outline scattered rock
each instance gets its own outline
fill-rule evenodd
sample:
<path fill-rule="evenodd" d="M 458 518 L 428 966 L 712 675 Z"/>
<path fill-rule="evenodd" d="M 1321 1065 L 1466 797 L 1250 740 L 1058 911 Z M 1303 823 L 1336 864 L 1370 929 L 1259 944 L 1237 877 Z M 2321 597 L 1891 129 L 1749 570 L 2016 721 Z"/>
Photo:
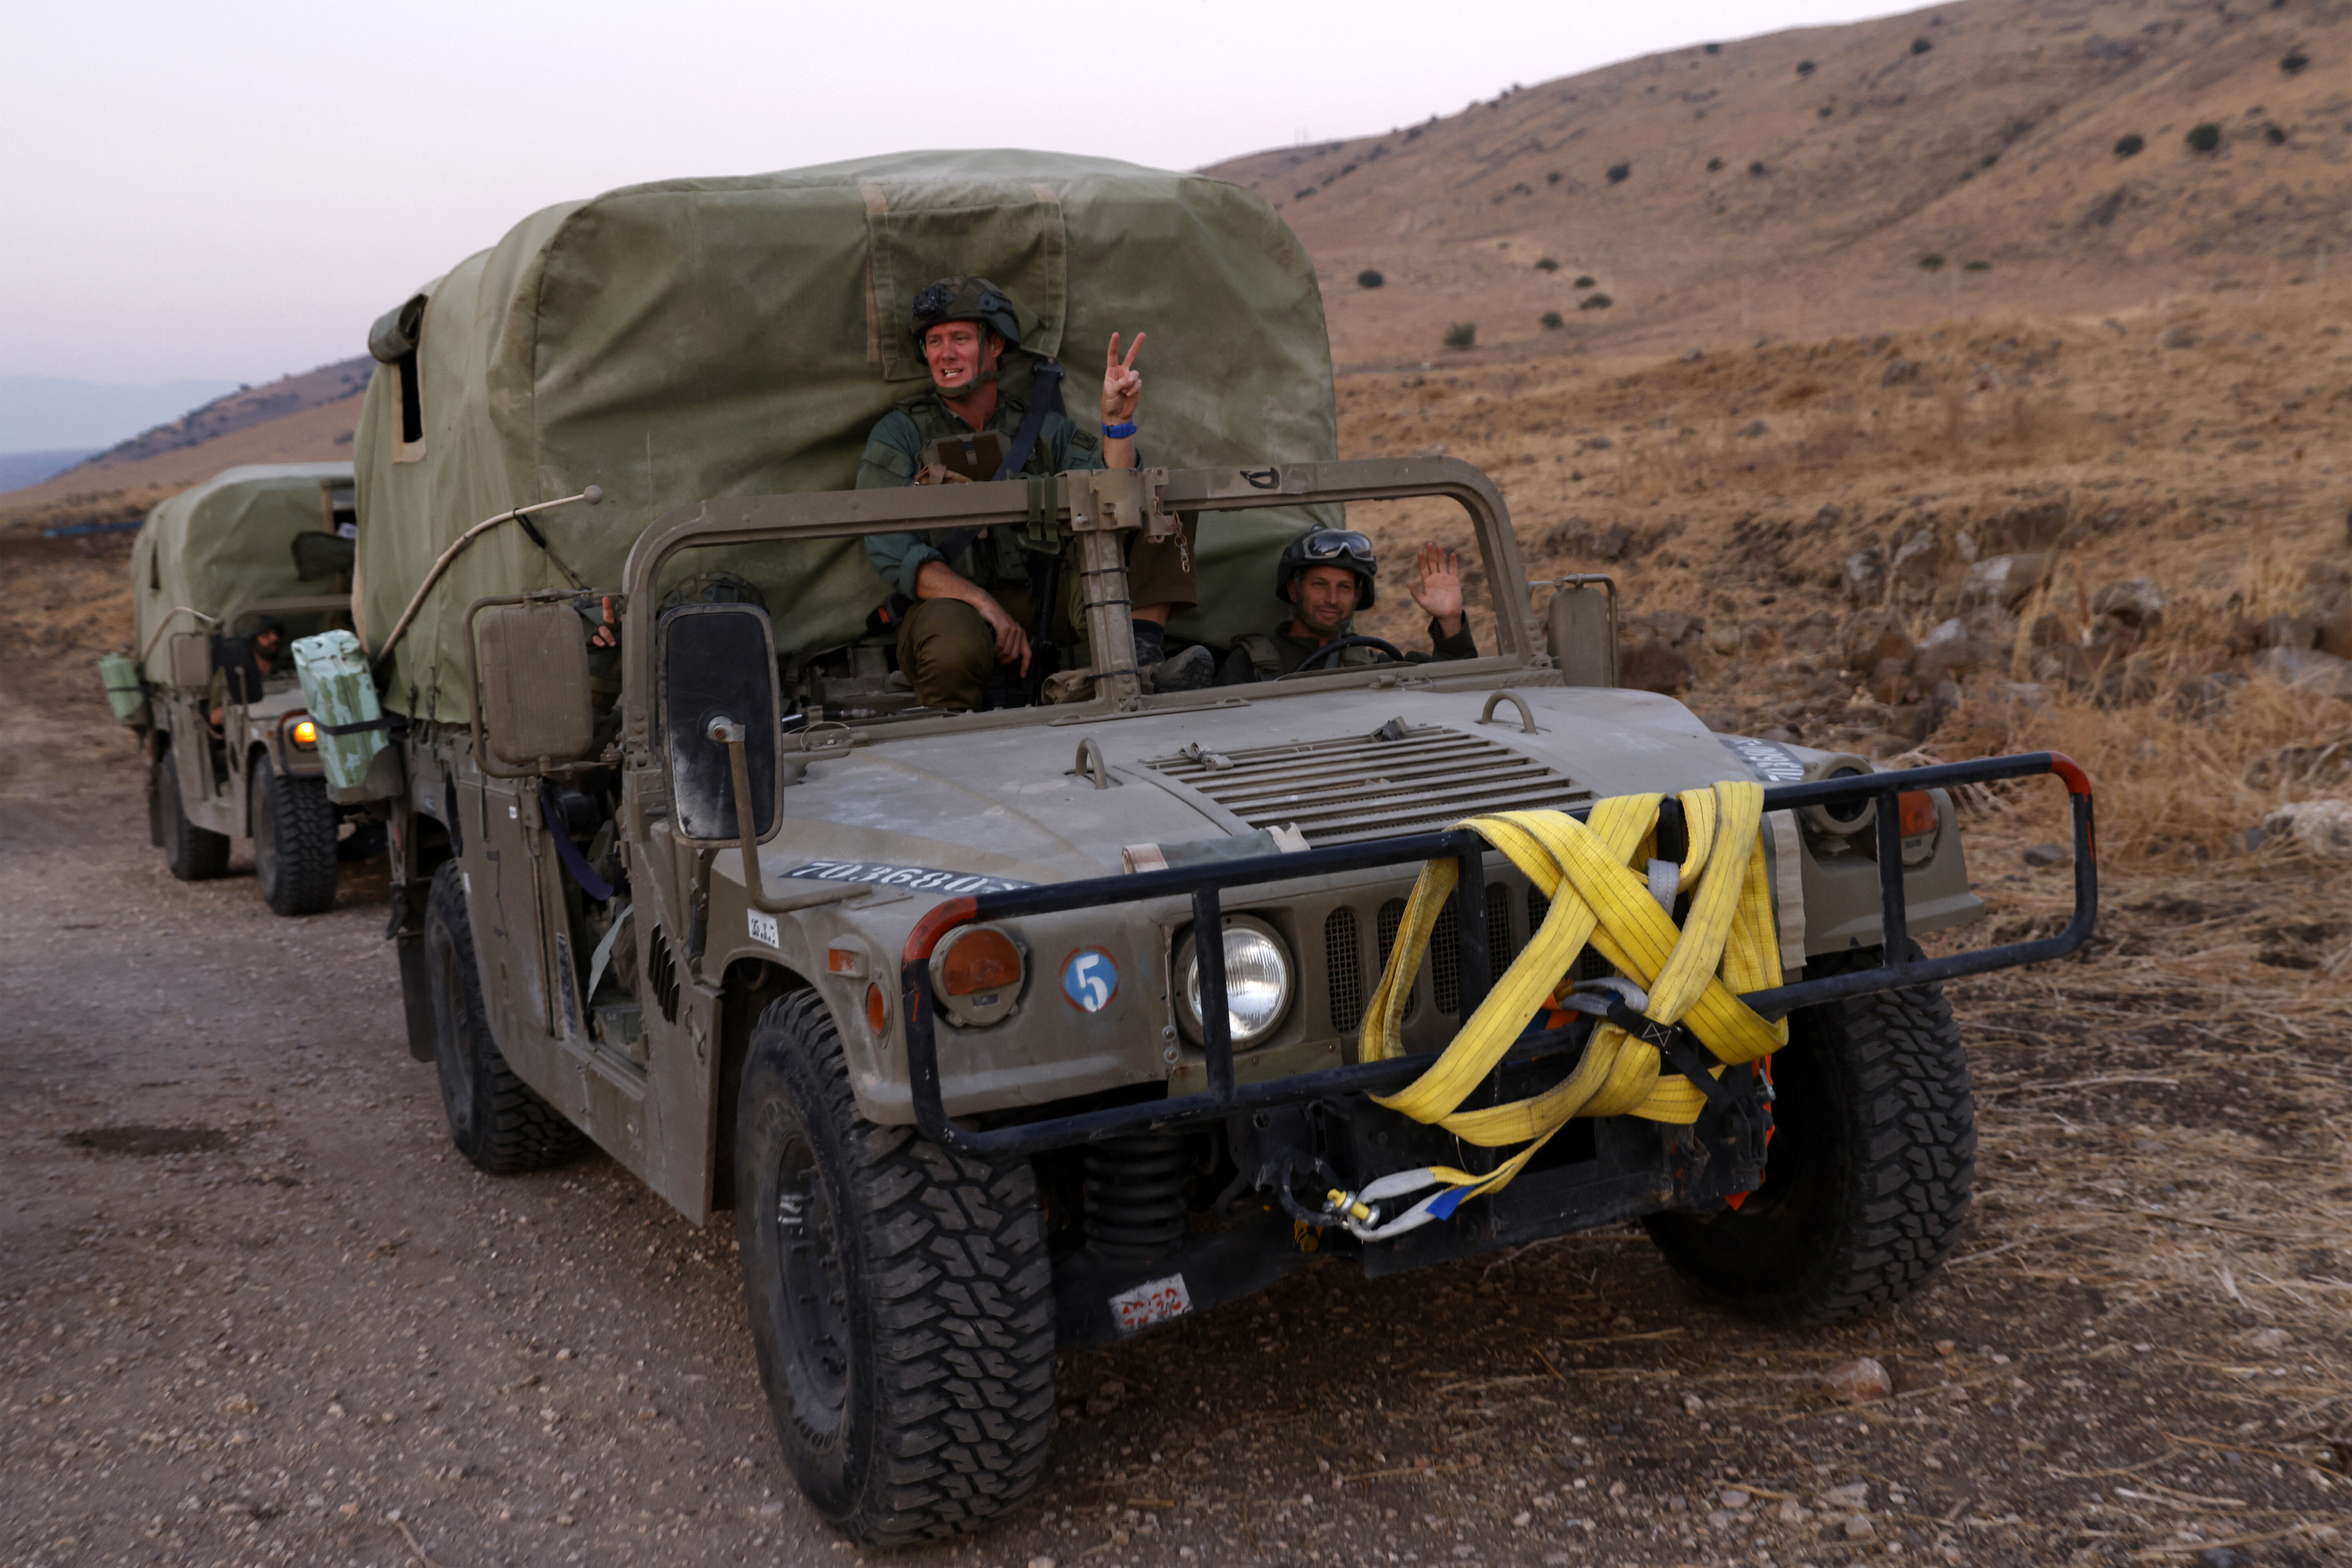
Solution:
<path fill-rule="evenodd" d="M 1852 1511 L 1862 1511 L 1867 1510 L 1869 1483 L 1857 1481 L 1829 1489 L 1822 1493 L 1822 1500 L 1827 1507 Z"/>
<path fill-rule="evenodd" d="M 1615 562 L 1626 557 L 1633 537 L 1631 530 L 1622 524 L 1613 525 L 1594 536 L 1591 552 L 1595 558 L 1603 562 Z"/>
<path fill-rule="evenodd" d="M 2316 648 L 2269 647 L 2258 652 L 2252 662 L 2257 671 L 2288 685 L 2329 695 L 2352 697 L 2352 660 Z"/>
<path fill-rule="evenodd" d="M 1940 623 L 1929 631 L 1919 646 L 1923 648 L 1965 639 L 1969 635 L 1969 629 L 1965 622 L 1958 617 L 1951 617 Z"/>
<path fill-rule="evenodd" d="M 1844 593 L 1849 601 L 1859 604 L 1873 604 L 1884 599 L 1887 578 L 1885 552 L 1874 545 L 1844 557 L 1842 567 Z"/>
<path fill-rule="evenodd" d="M 1621 656 L 1620 681 L 1625 687 L 1675 696 L 1687 688 L 1693 676 L 1687 658 L 1668 644 L 1655 640 L 1637 643 L 1624 649 Z"/>
<path fill-rule="evenodd" d="M 1681 357 L 1681 363 L 1687 364 L 1698 362 L 1703 357 L 1702 351 L 1695 348 L 1685 351 Z"/>
<path fill-rule="evenodd" d="M 1874 1536 L 1876 1529 L 1874 1521 L 1866 1515 L 1855 1514 L 1847 1517 L 1843 1523 L 1843 1532 L 1849 1539 L 1865 1539 Z"/>
<path fill-rule="evenodd" d="M 2012 611 L 2045 582 L 2051 572 L 2050 557 L 2044 552 L 2031 552 L 1984 557 L 1970 566 L 1962 584 L 1960 605 L 1963 609 L 1983 605 L 1997 605 Z"/>
<path fill-rule="evenodd" d="M 1827 528 L 1834 525 L 1843 518 L 1843 510 L 1838 503 L 1829 502 L 1823 504 L 1817 513 L 1813 522 L 1817 528 Z"/>
<path fill-rule="evenodd" d="M 1994 644 L 1963 635 L 1923 647 L 1914 661 L 1912 672 L 1916 685 L 1927 689 L 1979 669 L 1994 667 L 2003 662 L 2002 651 Z"/>
<path fill-rule="evenodd" d="M 1896 550 L 1889 564 L 1888 576 L 1897 585 L 1922 590 L 1932 588 L 1940 571 L 1942 552 L 1940 542 L 1933 531 L 1923 529 L 1912 533 Z"/>
<path fill-rule="evenodd" d="M 2149 629 L 2160 623 L 2167 600 L 2154 584 L 2143 579 L 2105 585 L 2094 597 L 2091 607 L 2095 614 L 2110 616 L 2136 632 Z"/>
<path fill-rule="evenodd" d="M 2231 671 L 2213 672 L 2181 682 L 2177 691 L 2181 706 L 2196 718 L 2210 718 L 2226 710 L 2232 692 L 2246 683 L 2245 676 Z"/>
<path fill-rule="evenodd" d="M 1897 358 L 1888 363 L 1882 375 L 1882 386 L 1890 386 L 1915 381 L 1919 374 L 1920 366 L 1918 362 L 1906 358 Z"/>
<path fill-rule="evenodd" d="M 2292 835 L 2307 852 L 2324 859 L 2352 860 L 2352 803 L 2339 798 L 2324 798 L 2284 805 L 2266 817 L 2261 828 L 2266 837 Z"/>
<path fill-rule="evenodd" d="M 1926 700 L 1922 701 L 1913 718 L 1912 735 L 1916 742 L 1926 742 L 1960 705 L 1962 694 L 1957 682 L 1948 679 L 1936 680 Z M 1914 684 L 1925 684 L 1927 678 L 1915 668 Z"/>
<path fill-rule="evenodd" d="M 1708 647 L 1718 654 L 1730 655 L 1738 652 L 1744 642 L 1743 635 L 1739 627 L 1727 623 L 1718 623 L 1708 629 L 1705 639 Z"/>
<path fill-rule="evenodd" d="M 2168 349 L 2182 350 L 2193 347 L 2198 340 L 2186 327 L 2176 326 L 2166 332 L 2162 340 L 2163 346 Z"/>
<path fill-rule="evenodd" d="M 1746 1509 L 1751 1500 L 1749 1492 L 1738 1488 L 1727 1488 L 1719 1492 L 1718 1500 L 1722 1509 L 1735 1512 Z"/>
<path fill-rule="evenodd" d="M 2023 852 L 2023 859 L 2028 866 L 2037 868 L 2064 865 L 2070 863 L 2072 858 L 2071 850 L 2065 846 L 2053 843 L 2044 843 L 2031 847 Z"/>
<path fill-rule="evenodd" d="M 1767 434 L 1768 427 L 1762 419 L 1755 419 L 1738 432 L 1739 436 L 1746 437 L 1759 437 Z"/>
<path fill-rule="evenodd" d="M 1783 1524 L 1797 1525 L 1810 1521 L 1813 1516 L 1812 1510 L 1794 1500 L 1790 1499 L 1780 1501 L 1773 1511 L 1775 1517 Z"/>
<path fill-rule="evenodd" d="M 1882 704 L 1892 707 L 1902 701 L 1909 685 L 1908 665 L 1904 659 L 1891 657 L 1883 658 L 1874 667 L 1866 683 L 1870 694 Z"/>
<path fill-rule="evenodd" d="M 1897 617 L 1884 609 L 1865 609 L 1853 617 L 1844 629 L 1840 647 L 1844 668 L 1860 671 L 1874 671 L 1885 659 L 1906 663 L 1916 651 Z"/>
<path fill-rule="evenodd" d="M 2249 1336 L 2249 1343 L 2255 1348 L 2264 1350 L 2273 1350 L 2281 1348 L 2288 1343 L 2289 1337 L 2284 1330 L 2277 1327 L 2270 1327 L 2258 1330 Z"/>
<path fill-rule="evenodd" d="M 1843 1404 L 1861 1404 L 1885 1398 L 1893 1393 L 1892 1381 L 1883 1364 L 1874 1358 L 1863 1357 L 1831 1369 L 1822 1375 L 1823 1386 L 1832 1398 Z M 1833 1502 L 1839 1500 L 1837 1492 L 1852 1489 L 1838 1489 L 1828 1495 Z"/>

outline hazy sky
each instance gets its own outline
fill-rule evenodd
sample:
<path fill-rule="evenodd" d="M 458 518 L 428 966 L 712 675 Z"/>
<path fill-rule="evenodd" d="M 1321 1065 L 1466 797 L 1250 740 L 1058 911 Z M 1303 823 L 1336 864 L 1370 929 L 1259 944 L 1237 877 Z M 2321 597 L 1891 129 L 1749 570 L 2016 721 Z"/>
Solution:
<path fill-rule="evenodd" d="M 957 7 L 693 0 L 365 5 L 220 0 L 212 5 L 17 2 L 0 12 L 0 373 L 130 383 L 205 376 L 257 382 L 359 353 L 372 318 L 541 205 L 652 178 L 751 173 L 918 147 L 1028 146 L 1185 169 L 1271 145 L 1377 131 L 1461 109 L 1472 99 L 1663 48 L 1891 13 L 1884 0 L 1670 0 L 1664 4 L 1566 4 L 1557 0 L 1121 0 Z"/>

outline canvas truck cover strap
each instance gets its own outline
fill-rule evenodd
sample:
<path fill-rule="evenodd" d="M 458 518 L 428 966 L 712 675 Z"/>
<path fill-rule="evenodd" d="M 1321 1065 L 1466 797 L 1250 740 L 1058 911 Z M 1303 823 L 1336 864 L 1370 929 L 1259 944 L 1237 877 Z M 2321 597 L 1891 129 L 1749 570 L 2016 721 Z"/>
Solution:
<path fill-rule="evenodd" d="M 380 356 L 357 436 L 361 531 L 356 621 L 376 652 L 437 557 L 470 526 L 504 510 L 602 487 L 603 505 L 558 507 L 533 519 L 554 552 L 588 584 L 616 587 L 631 542 L 666 510 L 712 497 L 850 489 L 870 428 L 893 405 L 929 384 L 907 328 L 914 292 L 956 272 L 991 278 L 1019 307 L 1025 346 L 1063 359 L 1072 418 L 1094 421 L 1102 355 L 1110 332 L 1148 332 L 1140 446 L 1146 462 L 1169 467 L 1317 460 L 1335 456 L 1336 421 L 1326 324 L 1311 259 L 1263 198 L 1232 184 L 1098 159 L 995 151 L 911 153 L 747 177 L 656 182 L 543 210 L 389 311 L 371 337 Z M 479 535 L 434 586 L 394 653 L 384 700 L 391 710 L 453 722 L 468 717 L 462 616 L 475 598 L 568 585 L 524 530 L 507 524 Z M 758 582 L 774 616 L 780 651 L 802 654 L 853 641 L 888 591 L 855 540 L 679 555 L 671 575 L 727 566 Z M 1265 619 L 1264 583 L 1283 543 L 1315 520 L 1297 511 L 1205 519 L 1201 539 L 1201 609 L 1177 628 L 1220 643 Z M 1008 355 L 1005 386 L 1025 395 L 1029 361 Z"/>

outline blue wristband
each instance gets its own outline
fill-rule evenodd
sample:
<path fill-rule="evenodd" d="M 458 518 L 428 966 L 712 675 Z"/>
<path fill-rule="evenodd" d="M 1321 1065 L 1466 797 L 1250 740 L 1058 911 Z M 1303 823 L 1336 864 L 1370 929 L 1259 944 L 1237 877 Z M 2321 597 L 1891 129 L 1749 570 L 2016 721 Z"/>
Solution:
<path fill-rule="evenodd" d="M 1137 425 L 1131 420 L 1118 425 L 1105 424 L 1100 426 L 1104 437 L 1114 439 L 1130 438 L 1136 434 Z"/>

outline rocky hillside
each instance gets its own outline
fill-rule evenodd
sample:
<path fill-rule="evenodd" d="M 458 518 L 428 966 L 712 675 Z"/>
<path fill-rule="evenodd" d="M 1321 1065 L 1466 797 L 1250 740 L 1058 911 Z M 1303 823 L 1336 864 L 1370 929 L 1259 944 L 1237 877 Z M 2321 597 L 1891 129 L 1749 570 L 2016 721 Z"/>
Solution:
<path fill-rule="evenodd" d="M 349 457 L 358 410 L 373 363 L 362 356 L 222 396 L 170 423 L 149 430 L 36 486 L 0 496 L 0 506 L 13 512 L 45 509 L 72 498 L 89 500 L 118 494 L 142 498 L 159 489 L 167 494 L 237 464 L 321 460 Z"/>
<path fill-rule="evenodd" d="M 1476 354 L 1660 350 L 1893 330 L 1958 314 L 2103 312 L 2229 281 L 2257 290 L 2352 263 L 2352 5 L 2298 0 L 2223 5 L 2131 0 L 1966 0 L 1903 16 L 1690 47 L 1524 88 L 1422 125 L 1231 160 L 1210 170 L 1268 195 L 1316 256 L 1341 362 L 1370 365 L 1446 359 L 1449 328 L 1475 329 Z"/>

